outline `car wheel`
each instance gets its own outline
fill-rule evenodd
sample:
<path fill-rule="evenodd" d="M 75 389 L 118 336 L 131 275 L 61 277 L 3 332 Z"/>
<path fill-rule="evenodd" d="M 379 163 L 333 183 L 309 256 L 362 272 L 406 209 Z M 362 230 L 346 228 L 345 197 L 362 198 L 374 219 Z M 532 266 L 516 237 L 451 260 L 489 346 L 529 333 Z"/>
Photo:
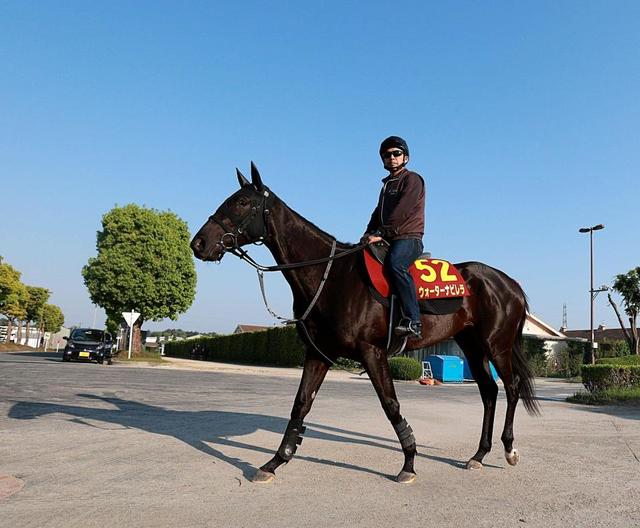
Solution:
<path fill-rule="evenodd" d="M 104 359 L 100 357 L 97 358 L 97 362 L 98 364 L 102 364 L 104 363 Z"/>

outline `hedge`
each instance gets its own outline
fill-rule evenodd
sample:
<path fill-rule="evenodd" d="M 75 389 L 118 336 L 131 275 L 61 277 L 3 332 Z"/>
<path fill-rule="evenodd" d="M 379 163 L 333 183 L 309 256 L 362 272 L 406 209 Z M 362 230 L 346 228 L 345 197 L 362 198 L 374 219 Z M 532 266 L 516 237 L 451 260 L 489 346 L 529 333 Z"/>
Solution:
<path fill-rule="evenodd" d="M 611 357 L 603 358 L 596 360 L 596 364 L 621 365 L 640 365 L 640 355 L 626 355 L 628 356 L 615 357 Z"/>
<path fill-rule="evenodd" d="M 165 355 L 172 357 L 179 357 L 187 359 L 198 359 L 208 361 L 213 361 L 281 366 L 289 367 L 302 365 L 304 358 L 304 348 L 297 335 L 295 327 L 278 327 L 259 332 L 235 334 L 169 342 L 165 345 Z"/>
<path fill-rule="evenodd" d="M 528 336 L 522 338 L 522 349 L 534 376 L 539 377 L 574 377 L 580 375 L 580 368 L 583 362 L 583 357 L 585 353 L 585 348 L 590 344 L 576 341 L 569 341 L 566 348 L 559 351 L 555 356 L 547 357 L 547 350 L 543 339 Z"/>
<path fill-rule="evenodd" d="M 620 388 L 629 388 L 640 387 L 640 365 L 622 365 L 598 364 L 596 365 L 584 365 L 582 368 L 582 382 L 586 389 L 591 392 L 597 392 L 615 387 Z"/>
<path fill-rule="evenodd" d="M 598 357 L 607 358 L 617 357 L 622 356 L 626 356 L 630 354 L 630 350 L 628 344 L 625 340 L 608 340 L 606 339 L 599 343 L 598 352 L 597 350 Z"/>
<path fill-rule="evenodd" d="M 406 357 L 397 357 L 389 359 L 389 363 L 390 371 L 393 379 L 398 380 L 416 380 L 420 378 L 422 374 L 422 366 L 421 362 L 415 359 Z"/>

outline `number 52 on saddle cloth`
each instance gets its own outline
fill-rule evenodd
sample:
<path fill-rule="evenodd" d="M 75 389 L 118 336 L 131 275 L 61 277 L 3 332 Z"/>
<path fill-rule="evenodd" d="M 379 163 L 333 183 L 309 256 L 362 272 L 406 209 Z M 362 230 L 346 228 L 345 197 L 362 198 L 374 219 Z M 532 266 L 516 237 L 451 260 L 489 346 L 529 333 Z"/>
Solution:
<path fill-rule="evenodd" d="M 443 315 L 453 313 L 461 307 L 463 298 L 470 295 L 470 291 L 464 279 L 454 265 L 445 260 L 427 258 L 423 255 L 412 264 L 408 270 L 414 280 L 421 313 L 436 315 Z M 370 288 L 375 299 L 388 307 L 391 292 L 390 284 L 383 266 L 384 259 L 388 249 L 386 245 L 375 244 L 366 248 L 363 252 L 365 267 L 370 280 Z"/>

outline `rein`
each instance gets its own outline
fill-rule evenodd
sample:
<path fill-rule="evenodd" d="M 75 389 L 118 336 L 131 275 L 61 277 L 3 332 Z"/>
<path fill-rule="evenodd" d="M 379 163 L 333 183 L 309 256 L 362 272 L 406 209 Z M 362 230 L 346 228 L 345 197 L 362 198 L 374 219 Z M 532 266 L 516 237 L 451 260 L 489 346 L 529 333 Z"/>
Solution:
<path fill-rule="evenodd" d="M 260 204 L 254 204 L 249 213 L 242 218 L 231 219 L 236 226 L 233 233 L 219 221 L 212 216 L 212 220 L 225 230 L 218 243 L 222 247 L 224 252 L 229 252 L 251 265 L 257 271 L 262 297 L 267 311 L 275 318 L 287 325 L 295 324 L 304 331 L 308 341 L 319 354 L 329 363 L 349 372 L 325 355 L 317 346 L 312 339 L 305 325 L 305 321 L 320 297 L 334 261 L 363 250 L 368 244 L 360 244 L 336 254 L 337 241 L 333 238 L 331 252 L 328 257 L 306 261 L 269 266 L 265 266 L 258 263 L 243 249 L 238 244 L 238 236 L 245 233 L 258 237 L 254 244 L 261 245 L 268 234 L 268 224 L 267 219 L 270 214 L 267 202 L 271 196 L 269 191 L 265 188 Z M 264 284 L 264 272 L 282 271 L 317 265 L 327 263 L 324 274 L 313 298 L 302 316 L 298 318 L 289 319 L 276 314 L 269 306 L 266 296 Z M 252 233 L 253 229 L 252 222 L 257 215 L 261 211 L 262 233 Z M 231 216 L 227 210 L 227 217 Z"/>
<path fill-rule="evenodd" d="M 232 248 L 228 248 L 227 251 L 235 255 L 248 263 L 259 272 L 269 272 L 280 271 L 299 268 L 326 263 L 330 263 L 335 260 L 351 255 L 364 249 L 369 244 L 360 244 L 335 255 L 336 242 L 334 239 L 332 247 L 331 255 L 328 257 L 301 262 L 284 264 L 271 266 L 264 266 L 257 263 L 253 258 L 249 256 L 247 252 L 238 246 Z M 227 235 L 226 233 L 223 237 Z"/>
<path fill-rule="evenodd" d="M 247 262 L 255 268 L 258 276 L 261 293 L 265 307 L 272 316 L 286 325 L 295 324 L 304 331 L 307 340 L 319 355 L 323 357 L 329 363 L 347 372 L 351 371 L 339 365 L 320 350 L 311 337 L 305 324 L 306 319 L 312 310 L 320 296 L 330 272 L 333 262 L 337 259 L 347 256 L 363 249 L 368 244 L 362 244 L 335 255 L 336 243 L 335 238 L 332 243 L 332 247 L 330 256 L 325 258 L 302 262 L 275 266 L 262 266 L 258 264 L 243 250 L 239 248 L 230 252 Z M 299 268 L 307 266 L 320 264 L 326 262 L 327 264 L 324 274 L 313 298 L 304 313 L 300 318 L 293 318 L 291 319 L 280 316 L 271 309 L 268 303 L 264 285 L 264 272 L 277 271 Z"/>

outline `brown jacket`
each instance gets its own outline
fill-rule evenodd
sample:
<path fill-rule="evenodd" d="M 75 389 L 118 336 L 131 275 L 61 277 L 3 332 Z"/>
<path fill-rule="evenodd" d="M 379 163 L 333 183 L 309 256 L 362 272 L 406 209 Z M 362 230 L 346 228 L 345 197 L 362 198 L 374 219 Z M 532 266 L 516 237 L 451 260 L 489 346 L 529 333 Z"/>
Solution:
<path fill-rule="evenodd" d="M 421 240 L 424 234 L 425 214 L 425 186 L 422 177 L 417 173 L 404 169 L 396 177 L 388 176 L 382 180 L 383 187 L 380 193 L 378 204 L 371 216 L 365 233 L 371 234 L 378 233 L 388 240 L 416 238 Z"/>

